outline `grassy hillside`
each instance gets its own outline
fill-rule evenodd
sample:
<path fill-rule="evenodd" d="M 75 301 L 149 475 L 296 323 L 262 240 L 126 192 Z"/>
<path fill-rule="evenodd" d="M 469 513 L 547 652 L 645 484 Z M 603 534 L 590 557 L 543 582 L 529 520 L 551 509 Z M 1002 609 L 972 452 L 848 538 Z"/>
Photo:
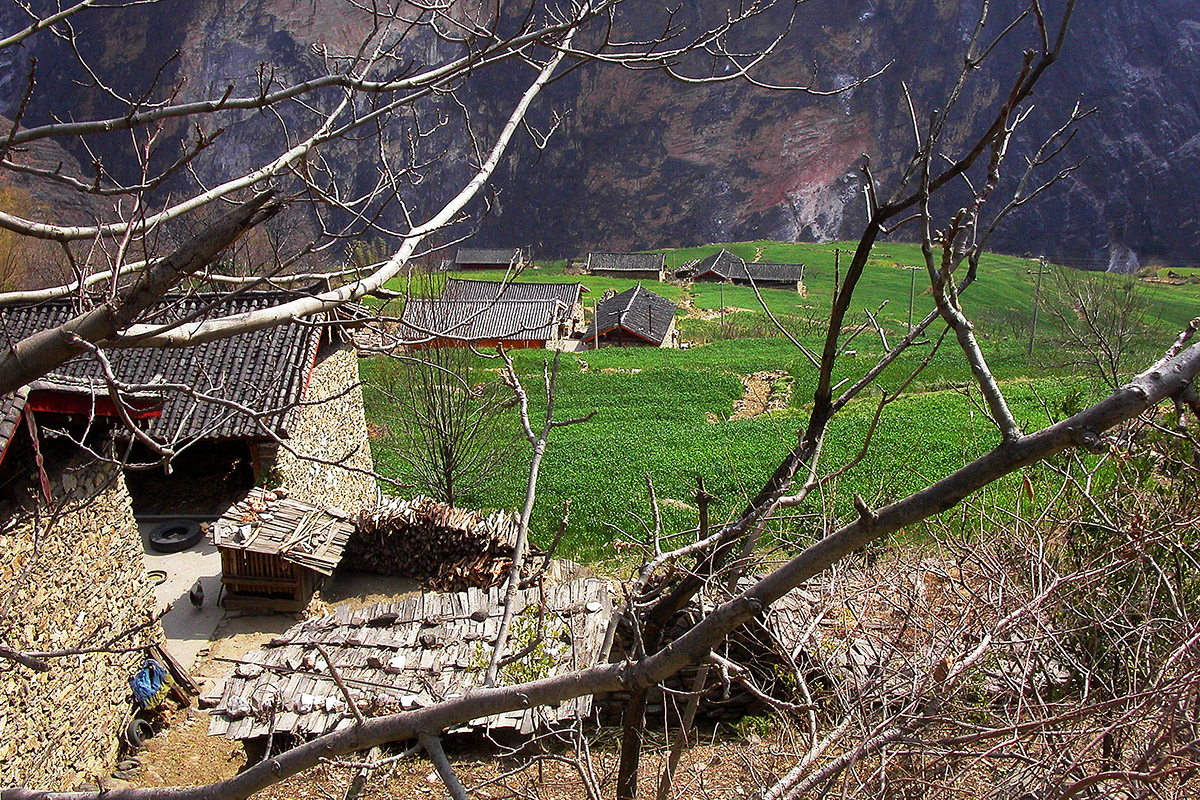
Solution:
<path fill-rule="evenodd" d="M 562 357 L 557 408 L 560 418 L 597 411 L 587 424 L 555 431 L 545 462 L 533 532 L 543 544 L 555 525 L 563 499 L 572 499 L 572 531 L 564 545 L 565 554 L 588 561 L 610 557 L 617 527 L 638 535 L 650 514 L 644 475 L 650 473 L 661 499 L 668 530 L 696 524 L 690 500 L 698 473 L 722 500 L 719 517 L 736 514 L 747 495 L 757 490 L 795 438 L 812 397 L 815 368 L 774 329 L 750 288 L 697 283 L 691 301 L 699 311 L 679 320 L 685 339 L 697 344 L 686 350 L 613 348 Z M 774 532 L 789 541 L 815 536 L 821 521 L 845 512 L 854 491 L 877 503 L 898 497 L 944 475 L 998 440 L 954 345 L 949 339 L 903 398 L 886 409 L 869 455 L 794 518 L 781 522 Z M 1008 256 L 989 256 L 964 301 L 994 370 L 1023 425 L 1036 426 L 1104 393 L 1103 384 L 1064 350 L 1056 308 L 1068 312 L 1052 276 L 1044 276 L 1037 345 L 1032 358 L 1027 353 L 1037 262 Z M 775 315 L 811 347 L 820 344 L 820 323 L 833 295 L 835 250 L 849 245 L 760 243 L 730 244 L 729 249 L 749 259 L 762 247 L 762 260 L 805 264 L 805 294 L 763 289 L 762 298 Z M 862 309 L 884 307 L 878 316 L 890 338 L 906 328 L 911 274 L 901 266 L 920 263 L 918 247 L 888 243 L 877 248 L 856 295 L 854 326 L 866 321 Z M 1128 363 L 1131 369 L 1154 357 L 1200 308 L 1200 287 L 1139 284 L 1145 308 Z M 790 406 L 756 418 L 727 421 L 743 390 L 741 376 L 761 370 L 786 370 L 794 382 Z M 822 457 L 822 472 L 832 471 L 857 454 L 874 411 L 878 391 L 859 401 L 832 425 Z M 521 503 L 526 478 L 521 464 L 468 500 L 472 505 L 514 508 Z M 857 377 L 884 351 L 879 335 L 868 326 L 846 346 L 856 354 L 843 360 L 837 379 Z M 589 305 L 607 288 L 621 290 L 637 282 L 562 274 L 561 263 L 521 275 L 521 280 L 578 280 L 590 288 Z M 914 348 L 883 375 L 878 386 L 890 391 L 928 354 L 930 344 Z M 516 353 L 517 364 L 534 394 L 540 390 L 543 350 Z M 914 319 L 933 308 L 918 271 Z M 712 246 L 671 252 L 669 266 L 717 249 Z M 377 397 L 368 392 L 368 418 L 377 424 L 385 422 Z M 665 296 L 681 300 L 680 286 L 647 284 Z M 397 468 L 377 453 L 378 467 L 385 475 Z M 1015 480 L 994 491 L 1014 495 Z M 366 361 L 363 374 L 369 382 L 374 366 Z M 705 309 L 715 312 L 714 320 L 697 317 Z"/>

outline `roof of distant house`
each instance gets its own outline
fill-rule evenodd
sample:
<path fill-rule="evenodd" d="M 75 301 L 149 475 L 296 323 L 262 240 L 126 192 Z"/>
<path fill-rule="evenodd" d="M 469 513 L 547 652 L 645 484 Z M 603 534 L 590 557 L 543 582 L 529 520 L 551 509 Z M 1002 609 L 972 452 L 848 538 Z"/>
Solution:
<path fill-rule="evenodd" d="M 177 391 L 163 390 L 162 415 L 150 421 L 148 432 L 162 442 L 201 439 L 267 439 L 270 433 L 283 434 L 289 410 L 301 399 L 321 336 L 322 327 L 298 320 L 281 325 L 183 348 L 113 348 L 105 351 L 119 382 L 132 385 L 178 384 L 217 399 L 234 402 L 264 414 L 258 422 L 237 410 Z M 141 322 L 185 326 L 214 316 L 244 313 L 271 307 L 292 296 L 289 292 L 247 292 L 232 298 L 220 295 L 166 296 Z M 0 307 L 0 348 L 8 347 L 29 335 L 64 323 L 79 312 L 71 301 L 60 300 L 30 306 Z M 54 370 L 42 381 L 58 392 L 65 387 L 82 387 L 97 395 L 108 395 L 100 363 L 88 354 L 74 358 Z"/>
<path fill-rule="evenodd" d="M 662 344 L 668 333 L 677 309 L 677 304 L 646 289 L 640 284 L 616 295 L 598 306 L 594 317 L 585 336 L 585 340 L 593 339 L 597 334 L 603 335 L 619 327 L 625 331 L 656 344 Z"/>
<path fill-rule="evenodd" d="M 744 260 L 726 250 L 722 249 L 704 258 L 691 268 L 691 272 L 695 276 L 710 272 L 727 279 L 731 271 L 739 266 L 744 265 Z"/>
<path fill-rule="evenodd" d="M 776 281 L 781 282 L 802 280 L 804 265 L 749 262 L 723 249 L 704 259 L 692 267 L 690 271 L 694 277 L 709 273 L 728 280 Z"/>
<path fill-rule="evenodd" d="M 591 271 L 599 270 L 620 272 L 631 271 L 660 271 L 664 268 L 665 256 L 661 253 L 590 253 L 588 257 L 587 268 Z"/>
<path fill-rule="evenodd" d="M 587 290 L 579 283 L 561 283 L 505 282 L 449 278 L 444 286 L 440 300 L 499 301 L 556 300 L 568 307 L 579 304 L 581 292 Z"/>
<path fill-rule="evenodd" d="M 554 338 L 554 327 L 565 318 L 565 307 L 560 301 L 552 299 L 534 300 L 431 300 L 411 299 L 406 304 L 401 317 L 399 336 L 401 341 L 418 342 L 432 338 L 455 339 L 466 341 L 493 340 L 548 340 Z"/>
<path fill-rule="evenodd" d="M 455 263 L 460 264 L 493 264 L 504 266 L 511 264 L 516 265 L 522 260 L 520 248 L 485 249 L 481 248 L 460 248 L 457 253 Z"/>

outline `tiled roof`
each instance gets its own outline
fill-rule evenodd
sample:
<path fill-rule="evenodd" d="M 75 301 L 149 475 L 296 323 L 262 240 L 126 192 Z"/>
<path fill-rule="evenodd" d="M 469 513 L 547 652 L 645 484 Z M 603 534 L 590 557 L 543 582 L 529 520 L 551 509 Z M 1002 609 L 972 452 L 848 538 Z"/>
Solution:
<path fill-rule="evenodd" d="M 468 341 L 500 339 L 519 340 L 548 340 L 554 338 L 554 328 L 565 316 L 565 308 L 558 300 L 422 300 L 414 299 L 407 302 L 402 314 L 399 334 L 401 341 L 428 340 L 431 336 Z"/>
<path fill-rule="evenodd" d="M 665 256 L 661 253 L 589 253 L 587 267 L 589 271 L 601 270 L 606 271 L 660 271 L 664 268 Z"/>
<path fill-rule="evenodd" d="M 501 266 L 506 266 L 510 264 L 518 264 L 522 260 L 520 250 L 516 248 L 488 249 L 473 248 L 460 248 L 457 253 L 456 264 L 495 264 Z"/>
<path fill-rule="evenodd" d="M 662 344 L 668 333 L 678 305 L 638 285 L 619 294 L 600 304 L 585 336 L 585 340 L 593 339 L 598 332 L 602 335 L 619 327 L 642 338 L 657 344 Z"/>
<path fill-rule="evenodd" d="M 706 273 L 710 273 L 727 280 L 740 281 L 775 281 L 779 282 L 798 281 L 802 279 L 803 265 L 760 263 L 747 262 L 743 259 L 723 249 L 704 259 L 689 270 L 693 276 L 699 276 Z"/>
<path fill-rule="evenodd" d="M 496 301 L 557 300 L 567 307 L 577 305 L 580 301 L 580 296 L 583 286 L 578 283 L 558 283 L 508 282 L 473 280 L 450 278 L 446 282 L 441 295 L 441 300 Z"/>
<path fill-rule="evenodd" d="M 744 260 L 723 249 L 705 258 L 693 267 L 691 271 L 695 277 L 710 272 L 726 279 L 731 278 L 731 273 L 739 266 L 744 266 Z"/>
<path fill-rule="evenodd" d="M 28 386 L 21 388 L 0 397 L 0 460 L 1 462 L 21 421 L 29 390 Z"/>
<path fill-rule="evenodd" d="M 755 281 L 769 281 L 788 282 L 802 280 L 804 264 L 784 264 L 747 262 L 744 269 L 749 272 L 749 277 Z M 736 280 L 745 278 L 745 274 L 737 269 L 731 277 Z"/>
<path fill-rule="evenodd" d="M 289 408 L 302 397 L 320 339 L 321 327 L 301 322 L 295 322 L 184 348 L 107 349 L 106 353 L 119 380 L 129 384 L 173 383 L 187 385 L 200 392 L 241 404 L 262 412 L 277 412 L 260 420 L 270 430 L 282 435 Z M 166 391 L 162 415 L 152 421 L 147 432 L 161 441 L 240 438 L 257 439 L 269 438 L 253 420 L 234 410 L 211 402 L 192 399 L 178 392 Z M 199 321 L 211 316 L 244 313 L 271 307 L 293 295 L 277 292 L 248 292 L 230 299 L 215 295 L 166 296 L 142 321 L 153 324 L 177 322 L 194 314 Z M 0 308 L 0 349 L 35 332 L 59 325 L 78 313 L 70 301 L 55 301 L 32 306 Z M 99 363 L 87 356 L 80 356 L 59 367 L 47 377 L 69 381 L 90 380 L 98 392 L 107 394 Z M 219 305 L 210 311 L 208 307 L 219 300 Z"/>

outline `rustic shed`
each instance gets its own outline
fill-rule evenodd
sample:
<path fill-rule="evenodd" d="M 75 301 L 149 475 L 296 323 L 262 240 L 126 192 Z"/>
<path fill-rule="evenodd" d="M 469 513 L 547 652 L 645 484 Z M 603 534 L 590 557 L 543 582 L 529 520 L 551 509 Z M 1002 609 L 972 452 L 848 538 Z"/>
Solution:
<path fill-rule="evenodd" d="M 220 554 L 222 567 L 223 604 L 228 608 L 250 608 L 280 611 L 297 611 L 306 608 L 322 576 L 331 576 L 354 529 L 347 513 L 335 508 L 324 509 L 279 496 L 274 493 L 257 487 L 246 498 L 229 509 L 214 526 L 212 539 Z"/>
<path fill-rule="evenodd" d="M 665 274 L 665 256 L 661 253 L 589 253 L 586 267 L 589 274 L 611 277 L 663 281 Z"/>
<path fill-rule="evenodd" d="M 331 673 L 334 669 L 365 716 L 376 716 L 432 705 L 442 698 L 461 695 L 482 683 L 503 613 L 504 587 L 473 589 L 460 593 L 414 595 L 401 600 L 355 609 L 343 605 L 330 614 L 300 623 L 260 649 L 244 655 L 225 679 L 208 733 L 242 741 L 286 733 L 304 739 L 349 726 L 355 721 Z M 605 638 L 616 600 L 607 582 L 590 578 L 552 586 L 523 589 L 515 596 L 512 650 L 531 649 L 525 658 L 500 671 L 501 684 L 556 676 L 604 661 Z M 467 728 L 492 735 L 507 732 L 528 735 L 590 714 L 592 698 L 585 695 L 552 708 L 524 709 L 474 720 Z M 316 646 L 328 653 L 328 663 Z M 535 635 L 541 619 L 542 636 Z"/>

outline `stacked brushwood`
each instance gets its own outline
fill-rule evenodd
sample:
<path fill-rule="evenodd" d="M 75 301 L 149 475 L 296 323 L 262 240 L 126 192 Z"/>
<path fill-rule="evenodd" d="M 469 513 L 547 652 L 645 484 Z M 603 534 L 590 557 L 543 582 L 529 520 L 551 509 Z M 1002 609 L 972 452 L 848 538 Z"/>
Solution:
<path fill-rule="evenodd" d="M 389 498 L 374 510 L 362 512 L 355 520 L 356 529 L 346 548 L 343 563 L 352 568 L 421 580 L 431 588 L 442 591 L 461 591 L 469 587 L 487 588 L 501 582 L 511 567 L 518 526 L 517 516 L 503 512 L 494 512 L 487 515 L 471 510 L 454 507 L 428 497 L 417 497 L 412 499 Z"/>

